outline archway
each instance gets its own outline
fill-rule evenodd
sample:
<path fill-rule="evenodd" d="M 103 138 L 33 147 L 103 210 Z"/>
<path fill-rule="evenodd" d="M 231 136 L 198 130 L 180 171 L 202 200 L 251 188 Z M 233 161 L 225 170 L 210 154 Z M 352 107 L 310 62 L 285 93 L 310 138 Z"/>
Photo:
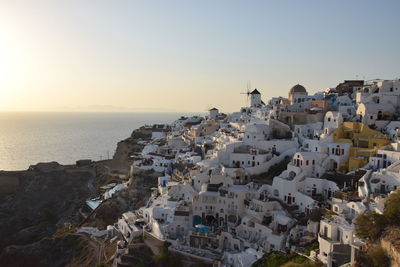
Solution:
<path fill-rule="evenodd" d="M 383 119 L 383 115 L 382 111 L 378 111 L 378 115 L 377 116 L 378 120 L 382 120 Z"/>
<path fill-rule="evenodd" d="M 331 171 L 335 171 L 337 170 L 339 166 L 337 161 L 333 159 L 330 159 L 329 164 L 329 170 Z"/>
<path fill-rule="evenodd" d="M 202 220 L 200 216 L 196 215 L 194 215 L 193 218 L 193 226 L 195 226 L 202 223 Z"/>

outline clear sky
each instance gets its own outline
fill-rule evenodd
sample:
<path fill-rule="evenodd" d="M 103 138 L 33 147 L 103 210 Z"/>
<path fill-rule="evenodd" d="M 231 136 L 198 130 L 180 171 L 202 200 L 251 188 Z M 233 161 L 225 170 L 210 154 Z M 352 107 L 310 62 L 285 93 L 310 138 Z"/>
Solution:
<path fill-rule="evenodd" d="M 0 2 L 0 110 L 13 111 L 97 110 L 122 111 L 189 111 L 202 112 L 213 106 L 227 112 L 237 110 L 246 104 L 246 97 L 239 93 L 246 90 L 247 80 L 251 81 L 252 87 L 257 87 L 265 100 L 273 96 L 287 96 L 287 92 L 293 84 L 301 83 L 311 92 L 334 86 L 345 79 L 366 78 L 392 79 L 400 76 L 400 1 L 339 0 L 335 1 L 285 1 L 193 1 L 189 0 L 175 1 L 122 1 L 41 0 L 29 1 L 10 0 Z"/>

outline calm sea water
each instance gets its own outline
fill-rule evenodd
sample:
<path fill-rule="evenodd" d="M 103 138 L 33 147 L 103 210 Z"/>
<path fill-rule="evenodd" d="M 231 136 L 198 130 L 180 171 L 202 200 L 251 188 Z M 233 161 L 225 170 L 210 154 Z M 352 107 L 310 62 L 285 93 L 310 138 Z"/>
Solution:
<path fill-rule="evenodd" d="M 0 170 L 25 170 L 31 165 L 40 162 L 56 161 L 63 164 L 75 163 L 77 159 L 88 159 L 97 160 L 112 157 L 116 148 L 117 142 L 130 136 L 133 130 L 145 124 L 162 123 L 172 122 L 180 116 L 190 114 L 164 113 L 0 113 Z"/>

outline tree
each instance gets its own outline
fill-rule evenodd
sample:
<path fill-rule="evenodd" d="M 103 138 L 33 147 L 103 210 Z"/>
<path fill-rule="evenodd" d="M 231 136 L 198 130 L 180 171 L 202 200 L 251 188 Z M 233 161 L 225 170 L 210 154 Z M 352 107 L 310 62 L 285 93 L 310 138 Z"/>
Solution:
<path fill-rule="evenodd" d="M 396 193 L 391 194 L 385 203 L 385 206 L 384 215 L 387 219 L 389 224 L 393 225 L 397 225 L 400 224 L 400 193 L 396 192 Z"/>
<path fill-rule="evenodd" d="M 322 208 L 316 208 L 318 209 L 314 209 L 309 216 L 309 219 L 314 222 L 319 222 L 324 214 L 325 212 L 326 211 Z"/>
<path fill-rule="evenodd" d="M 356 222 L 356 235 L 361 238 L 365 239 L 371 242 L 373 242 L 377 239 L 379 238 L 387 224 L 387 220 L 386 220 L 385 216 L 384 216 L 372 211 L 369 211 L 364 213 L 357 217 Z"/>

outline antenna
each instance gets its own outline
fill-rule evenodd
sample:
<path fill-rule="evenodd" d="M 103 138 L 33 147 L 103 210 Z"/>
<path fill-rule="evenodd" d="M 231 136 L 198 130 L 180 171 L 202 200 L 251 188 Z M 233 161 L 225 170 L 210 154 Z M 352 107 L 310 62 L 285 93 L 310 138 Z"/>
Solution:
<path fill-rule="evenodd" d="M 250 80 L 247 81 L 247 85 L 246 87 L 247 91 L 246 92 L 242 92 L 239 94 L 246 94 L 247 96 L 246 105 L 249 106 L 249 97 L 251 93 L 251 84 Z"/>

